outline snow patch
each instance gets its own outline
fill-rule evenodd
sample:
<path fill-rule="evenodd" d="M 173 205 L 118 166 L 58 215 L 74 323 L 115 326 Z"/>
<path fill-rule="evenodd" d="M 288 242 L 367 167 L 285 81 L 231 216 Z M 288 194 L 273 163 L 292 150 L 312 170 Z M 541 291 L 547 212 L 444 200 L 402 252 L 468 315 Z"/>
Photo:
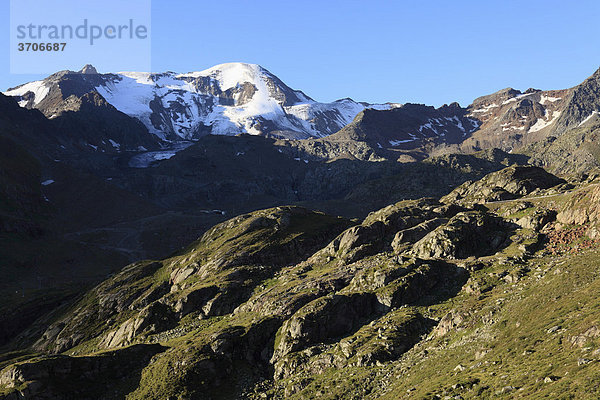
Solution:
<path fill-rule="evenodd" d="M 476 131 L 480 126 L 480 122 L 477 120 L 471 118 L 467 118 L 468 121 L 472 126 L 468 133 L 471 133 Z M 465 132 L 464 135 L 465 137 L 467 134 L 467 132 Z"/>
<path fill-rule="evenodd" d="M 48 94 L 50 89 L 46 86 L 43 81 L 34 81 L 21 86 L 12 90 L 3 93 L 6 94 L 4 95 L 17 97 L 24 96 L 26 93 L 31 92 L 34 94 L 34 106 L 39 104 Z M 25 100 L 21 100 L 18 104 L 22 107 L 26 105 L 29 102 Z"/>
<path fill-rule="evenodd" d="M 596 115 L 598 115 L 598 111 L 594 110 L 592 113 L 581 122 L 579 123 L 578 127 L 582 126 L 583 125 L 591 119 Z"/>
<path fill-rule="evenodd" d="M 554 97 L 543 95 L 542 95 L 539 103 L 543 105 L 547 103 L 548 102 L 553 102 L 551 103 L 558 101 L 562 99 L 561 97 Z"/>
<path fill-rule="evenodd" d="M 396 103 L 387 103 L 383 104 L 369 104 L 365 107 L 369 109 L 380 110 L 388 110 L 402 107 L 403 105 L 404 104 Z"/>
<path fill-rule="evenodd" d="M 535 124 L 534 125 L 530 127 L 529 132 L 536 132 L 541 130 L 552 124 L 560 115 L 562 113 L 559 111 L 553 111 L 552 113 L 552 117 L 548 120 L 547 121 L 541 118 L 537 120 Z"/>
<path fill-rule="evenodd" d="M 502 105 L 505 105 L 510 103 L 515 102 L 521 99 L 532 95 L 536 93 L 537 92 L 532 92 L 534 93 L 526 93 L 518 95 L 503 102 Z"/>
<path fill-rule="evenodd" d="M 169 159 L 176 155 L 179 152 L 191 146 L 194 143 L 188 142 L 182 142 L 173 144 L 171 148 L 159 151 L 146 152 L 133 156 L 129 161 L 128 166 L 134 168 L 146 168 L 150 167 L 154 163 L 160 161 Z"/>
<path fill-rule="evenodd" d="M 502 131 L 519 130 L 525 130 L 525 126 L 511 126 L 508 124 L 503 124 L 503 126 Z M 504 126 L 504 125 L 508 125 L 509 126 Z"/>
<path fill-rule="evenodd" d="M 478 109 L 473 110 L 472 113 L 485 113 L 490 111 L 491 109 L 499 107 L 499 105 L 494 103 L 489 105 L 488 105 Z"/>
<path fill-rule="evenodd" d="M 402 140 L 390 140 L 389 142 L 391 146 L 397 146 L 401 144 L 406 143 L 412 142 L 417 139 L 415 138 L 410 138 L 412 139 Z"/>

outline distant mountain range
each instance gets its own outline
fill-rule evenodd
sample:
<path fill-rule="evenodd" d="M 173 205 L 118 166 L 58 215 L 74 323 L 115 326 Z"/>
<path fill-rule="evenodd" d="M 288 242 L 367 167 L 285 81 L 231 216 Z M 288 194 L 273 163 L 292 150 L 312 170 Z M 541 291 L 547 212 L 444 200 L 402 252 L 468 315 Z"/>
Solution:
<path fill-rule="evenodd" d="M 492 148 L 513 151 L 549 137 L 556 137 L 571 129 L 589 127 L 597 122 L 600 109 L 600 71 L 596 73 L 575 88 L 544 91 L 530 88 L 524 92 L 509 88 L 478 98 L 466 108 L 454 103 L 437 108 L 419 104 L 370 104 L 344 99 L 329 103 L 316 102 L 301 91 L 292 89 L 260 65 L 228 62 L 203 71 L 180 74 L 169 72 L 155 74 L 136 72 L 98 74 L 94 67 L 87 65 L 80 72 L 60 71 L 41 81 L 31 82 L 6 91 L 6 95 L 15 97 L 22 107 L 38 109 L 51 120 L 85 119 L 87 125 L 104 127 L 80 138 L 78 146 L 89 151 L 112 153 L 159 150 L 174 141 L 195 140 L 208 134 L 219 135 L 249 134 L 292 140 L 288 145 L 320 159 L 329 159 L 346 155 L 363 159 L 392 159 L 402 161 L 414 161 L 434 154 L 470 152 Z"/>
<path fill-rule="evenodd" d="M 19 98 L 19 103 L 24 107 L 41 109 L 48 118 L 53 118 L 68 109 L 71 96 L 79 97 L 85 93 L 97 93 L 118 110 L 143 122 L 150 132 L 166 140 L 192 140 L 207 134 L 232 135 L 244 133 L 301 139 L 312 137 L 322 137 L 334 133 L 352 121 L 356 114 L 365 108 L 390 109 L 399 105 L 391 104 L 372 105 L 344 99 L 329 103 L 318 103 L 300 91 L 291 89 L 277 77 L 259 65 L 240 63 L 220 64 L 204 71 L 179 74 L 172 72 L 159 73 L 125 72 L 114 74 L 98 74 L 93 66 L 87 65 L 80 72 L 61 71 L 41 81 L 33 82 L 8 90 L 5 94 Z"/>

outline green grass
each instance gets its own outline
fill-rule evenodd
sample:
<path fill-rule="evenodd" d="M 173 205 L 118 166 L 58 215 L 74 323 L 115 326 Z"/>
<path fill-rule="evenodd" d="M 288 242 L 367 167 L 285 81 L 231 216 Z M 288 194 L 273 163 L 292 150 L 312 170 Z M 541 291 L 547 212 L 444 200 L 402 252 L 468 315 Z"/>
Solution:
<path fill-rule="evenodd" d="M 169 349 L 154 356 L 141 372 L 135 390 L 127 392 L 127 399 L 179 399 L 210 395 L 214 399 L 234 398 L 260 382 L 263 391 L 277 398 L 370 399 L 438 399 L 459 397 L 465 399 L 520 398 L 600 398 L 597 383 L 600 378 L 600 337 L 580 337 L 592 327 L 600 325 L 600 250 L 589 250 L 576 255 L 549 255 L 542 251 L 531 254 L 542 241 L 537 232 L 518 228 L 511 235 L 511 244 L 493 256 L 450 261 L 445 267 L 440 279 L 452 281 L 453 264 L 468 267 L 477 264 L 463 290 L 446 300 L 440 293 L 422 293 L 429 300 L 379 313 L 340 337 L 321 343 L 306 341 L 306 348 L 279 358 L 278 362 L 300 363 L 293 375 L 274 381 L 261 382 L 260 370 L 271 372 L 263 365 L 251 365 L 243 354 L 246 339 L 270 341 L 266 352 L 276 350 L 283 340 L 280 325 L 287 316 L 273 315 L 275 309 L 290 307 L 297 318 L 321 312 L 317 305 L 327 301 L 325 289 L 335 282 L 340 288 L 356 279 L 337 294 L 396 291 L 396 285 L 412 285 L 412 275 L 428 275 L 414 260 L 384 251 L 348 265 L 317 256 L 303 263 L 302 247 L 308 255 L 325 245 L 351 222 L 311 212 L 292 213 L 288 225 L 286 208 L 256 212 L 216 226 L 184 251 L 151 268 L 151 261 L 139 262 L 122 270 L 60 314 L 75 321 L 70 329 L 85 334 L 85 339 L 68 354 L 107 355 L 98 343 L 101 337 L 138 313 L 134 306 L 112 316 L 110 325 L 103 319 L 76 320 L 73 316 L 81 313 L 96 316 L 102 295 L 133 299 L 169 281 L 174 269 L 194 267 L 197 272 L 181 282 L 178 290 L 162 296 L 170 305 L 194 290 L 211 285 L 240 294 L 239 301 L 253 307 L 241 308 L 234 313 L 199 320 L 199 312 L 188 314 L 167 332 L 143 333 L 133 343 L 160 343 Z M 528 201 L 537 205 L 507 214 L 514 220 L 533 213 L 537 207 L 561 207 L 571 201 L 573 194 Z M 376 275 L 403 268 L 408 272 L 404 279 L 398 276 L 381 288 L 373 284 Z M 462 319 L 443 336 L 433 326 L 450 312 Z M 227 339 L 237 352 L 233 359 L 211 352 L 220 345 L 216 338 Z M 8 354 L 0 367 L 38 357 L 27 352 Z M 504 216 L 517 202 L 491 204 L 490 209 Z M 395 207 L 370 215 L 369 221 L 383 217 Z M 410 349 L 403 355 L 389 350 L 404 344 Z"/>
<path fill-rule="evenodd" d="M 517 396 L 524 398 L 597 398 L 599 393 L 597 386 L 588 384 L 599 377 L 600 371 L 596 362 L 579 366 L 578 360 L 598 348 L 598 340 L 590 341 L 593 349 L 586 352 L 570 343 L 570 339 L 598 323 L 596 317 L 600 311 L 599 251 L 592 251 L 584 255 L 560 259 L 548 258 L 537 260 L 531 264 L 532 272 L 518 283 L 513 285 L 499 283 L 485 298 L 460 295 L 461 304 L 454 301 L 457 306 L 472 316 L 463 330 L 449 333 L 446 337 L 436 339 L 413 350 L 398 368 L 410 371 L 401 375 L 386 398 L 431 398 L 435 395 L 443 396 L 460 394 L 464 398 L 488 398 Z M 468 390 L 451 389 L 458 382 L 477 380 Z M 514 391 L 502 393 L 503 388 L 516 387 Z M 547 377 L 558 377 L 556 381 L 545 383 Z M 556 333 L 548 333 L 555 325 L 560 327 Z M 454 369 L 459 365 L 466 368 L 462 371 Z M 563 262 L 560 266 L 552 267 L 556 262 Z M 485 355 L 477 358 L 477 352 Z M 487 269 L 479 274 L 488 274 Z M 424 355 L 424 349 L 431 349 Z"/>

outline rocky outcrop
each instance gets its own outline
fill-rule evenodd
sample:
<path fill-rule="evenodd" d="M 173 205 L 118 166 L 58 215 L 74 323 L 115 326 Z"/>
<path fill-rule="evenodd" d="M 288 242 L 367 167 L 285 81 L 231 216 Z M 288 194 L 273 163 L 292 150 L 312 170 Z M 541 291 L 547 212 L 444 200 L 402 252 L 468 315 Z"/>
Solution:
<path fill-rule="evenodd" d="M 108 327 L 117 322 L 117 316 L 130 310 L 138 310 L 146 306 L 150 299 L 159 297 L 169 291 L 161 282 L 155 283 L 148 279 L 161 268 L 163 264 L 156 262 L 140 262 L 126 268 L 110 280 L 105 282 L 92 290 L 68 316 L 52 323 L 35 343 L 34 348 L 40 351 L 48 351 L 54 353 L 61 353 L 75 346 L 84 340 L 99 334 Z M 145 285 L 139 285 L 140 281 L 145 281 Z"/>
<path fill-rule="evenodd" d="M 384 225 L 380 221 L 366 226 L 361 225 L 353 227 L 347 230 L 337 238 L 325 249 L 324 254 L 327 257 L 334 257 L 342 259 L 345 262 L 351 262 L 368 255 L 376 253 L 382 246 L 381 240 L 385 234 Z"/>
<path fill-rule="evenodd" d="M 439 322 L 435 328 L 432 333 L 436 336 L 443 336 L 451 332 L 459 330 L 464 328 L 464 323 L 468 318 L 470 314 L 463 312 L 452 311 L 445 315 Z"/>
<path fill-rule="evenodd" d="M 412 347 L 431 327 L 432 323 L 417 312 L 406 310 L 396 310 L 362 327 L 355 333 L 341 340 L 331 348 L 310 347 L 300 352 L 289 354 L 280 358 L 274 365 L 274 375 L 279 381 L 292 377 L 300 378 L 306 376 L 325 374 L 329 370 L 351 367 L 382 366 L 386 362 L 398 359 L 404 353 Z"/>
<path fill-rule="evenodd" d="M 216 286 L 208 286 L 195 289 L 178 299 L 174 307 L 174 311 L 182 317 L 193 312 L 198 312 L 201 316 L 204 315 L 210 314 L 211 309 L 209 308 L 214 302 L 215 296 L 219 295 L 220 289 Z"/>
<path fill-rule="evenodd" d="M 520 218 L 514 222 L 521 227 L 526 229 L 530 229 L 534 231 L 539 231 L 551 222 L 555 220 L 556 216 L 556 212 L 552 210 L 542 209 L 538 209 L 531 213 Z"/>
<path fill-rule="evenodd" d="M 296 352 L 316 343 L 321 343 L 345 336 L 362 325 L 379 312 L 376 297 L 372 294 L 361 294 L 357 293 L 346 295 L 331 295 L 320 298 L 308 304 L 302 308 L 283 324 L 278 334 L 279 338 L 275 349 L 274 360 L 291 352 Z"/>
<path fill-rule="evenodd" d="M 511 226 L 501 219 L 483 212 L 473 211 L 458 214 L 446 224 L 439 227 L 425 236 L 413 246 L 411 251 L 415 256 L 423 258 L 439 258 L 462 259 L 472 256 L 482 256 L 492 254 L 502 247 L 507 239 Z"/>
<path fill-rule="evenodd" d="M 457 203 L 464 204 L 482 203 L 494 201 L 499 201 L 515 199 L 532 193 L 537 190 L 547 189 L 565 183 L 565 181 L 547 172 L 543 169 L 539 167 L 525 166 L 512 166 L 502 170 L 490 173 L 480 180 L 475 182 L 466 182 L 455 189 L 449 194 L 443 197 L 441 201 L 448 204 L 453 204 Z"/>
<path fill-rule="evenodd" d="M 440 224 L 446 218 L 452 217 L 463 208 L 452 205 L 444 205 L 433 199 L 421 199 L 414 201 L 403 201 L 369 214 L 365 219 L 362 224 L 351 228 L 342 233 L 325 248 L 312 258 L 316 260 L 324 258 L 330 261 L 337 260 L 341 263 L 349 263 L 389 248 L 399 249 L 402 243 L 414 242 Z"/>
<path fill-rule="evenodd" d="M 4 386 L 13 393 L 1 397 L 7 400 L 29 398 L 54 400 L 63 399 L 83 399 L 114 398 L 114 389 L 118 384 L 127 387 L 135 387 L 139 382 L 141 370 L 145 367 L 153 356 L 165 350 L 161 345 L 140 345 L 92 356 L 78 357 L 58 356 L 43 358 L 13 365 L 0 371 L 0 387 Z"/>
<path fill-rule="evenodd" d="M 574 224 L 581 225 L 589 223 L 596 224 L 600 221 L 600 185 L 594 185 L 573 195 L 569 202 L 564 205 L 556 217 L 558 222 L 565 224 Z"/>
<path fill-rule="evenodd" d="M 448 221 L 446 218 L 435 218 L 421 223 L 411 228 L 404 229 L 397 232 L 391 244 L 392 248 L 397 252 L 398 252 L 406 248 L 406 245 L 413 244 L 423 238 L 427 234 Z"/>
<path fill-rule="evenodd" d="M 388 308 L 400 307 L 406 305 L 427 304 L 436 299 L 442 298 L 461 287 L 468 275 L 465 270 L 442 262 L 428 262 L 417 266 L 415 269 L 393 281 L 389 284 L 375 291 L 379 303 Z"/>
<path fill-rule="evenodd" d="M 142 334 L 151 334 L 166 330 L 174 326 L 177 318 L 169 307 L 159 302 L 154 302 L 140 311 L 135 318 L 129 319 L 120 325 L 117 330 L 107 333 L 105 337 L 100 341 L 100 347 L 111 348 L 123 346 L 131 344 L 136 337 Z"/>

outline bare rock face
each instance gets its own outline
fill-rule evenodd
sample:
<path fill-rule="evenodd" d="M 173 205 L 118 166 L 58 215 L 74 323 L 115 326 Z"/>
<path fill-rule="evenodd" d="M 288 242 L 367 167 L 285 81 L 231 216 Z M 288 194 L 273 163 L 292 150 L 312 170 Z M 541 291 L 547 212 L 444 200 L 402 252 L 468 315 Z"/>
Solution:
<path fill-rule="evenodd" d="M 462 324 L 468 319 L 469 315 L 463 312 L 456 312 L 452 311 L 454 312 L 450 312 L 443 317 L 435 328 L 433 334 L 437 336 L 443 336 L 451 332 L 462 328 Z"/>
<path fill-rule="evenodd" d="M 134 382 L 141 369 L 148 363 L 151 357 L 165 350 L 161 345 L 140 345 L 92 356 L 80 357 L 57 356 L 50 358 L 42 358 L 15 365 L 3 370 L 0 376 L 0 386 L 11 388 L 19 387 L 19 392 L 13 392 L 15 399 L 24 398 L 34 398 L 56 400 L 70 398 L 90 399 L 95 398 L 110 398 L 114 395 L 113 390 L 115 382 Z"/>
<path fill-rule="evenodd" d="M 597 224 L 600 220 L 600 185 L 595 185 L 587 189 L 582 190 L 574 195 L 570 201 L 566 204 L 564 206 L 557 216 L 557 221 L 566 224 L 575 224 L 580 225 L 588 223 Z"/>
<path fill-rule="evenodd" d="M 194 289 L 186 295 L 178 300 L 174 307 L 174 311 L 181 316 L 184 316 L 192 312 L 200 312 L 202 316 L 210 313 L 211 306 L 214 302 L 215 298 L 220 292 L 218 286 L 209 286 L 196 289 Z"/>
<path fill-rule="evenodd" d="M 397 232 L 391 244 L 392 248 L 396 251 L 399 251 L 404 248 L 406 244 L 413 244 L 423 238 L 427 234 L 448 221 L 446 218 L 435 218 L 421 223 L 411 228 L 408 228 Z"/>
<path fill-rule="evenodd" d="M 447 224 L 441 226 L 428 234 L 414 245 L 411 252 L 416 256 L 422 258 L 440 258 L 463 259 L 472 256 L 480 256 L 493 254 L 501 247 L 508 237 L 507 232 L 511 229 L 509 225 L 501 219 L 483 212 L 474 211 L 456 214 Z"/>
<path fill-rule="evenodd" d="M 323 297 L 308 304 L 301 309 L 291 318 L 284 323 L 279 334 L 281 338 L 276 348 L 274 360 L 289 353 L 299 351 L 313 344 L 325 342 L 342 336 L 358 328 L 376 314 L 377 304 L 376 297 L 372 294 L 353 294 L 349 295 L 334 295 Z"/>
<path fill-rule="evenodd" d="M 105 337 L 100 341 L 100 346 L 107 348 L 113 348 L 131 344 L 135 337 L 143 333 L 149 334 L 163 331 L 173 326 L 176 320 L 175 315 L 169 307 L 159 302 L 155 302 L 146 307 L 138 313 L 137 317 L 129 319 L 123 323 L 117 330 L 107 333 Z"/>
<path fill-rule="evenodd" d="M 353 227 L 347 230 L 334 240 L 330 244 L 324 251 L 328 257 L 336 257 L 342 259 L 346 262 L 351 262 L 367 255 L 376 252 L 381 245 L 380 241 L 384 234 L 384 225 L 380 222 L 365 226 L 361 225 Z"/>
<path fill-rule="evenodd" d="M 574 194 L 570 200 L 565 204 L 561 208 L 556 216 L 557 222 L 566 225 L 580 225 L 585 226 L 585 235 L 592 239 L 596 239 L 600 237 L 599 229 L 600 223 L 600 185 L 595 184 Z"/>
<path fill-rule="evenodd" d="M 534 231 L 539 231 L 556 218 L 556 212 L 551 210 L 537 210 L 532 213 L 528 215 L 524 216 L 516 221 L 516 224 L 526 229 L 530 229 Z"/>
<path fill-rule="evenodd" d="M 598 94 L 600 91 L 600 68 L 596 72 L 579 85 L 574 88 L 571 96 L 565 110 L 561 115 L 557 123 L 559 130 L 563 131 L 569 128 L 573 128 L 578 126 L 595 112 L 597 113 L 600 108 L 600 101 Z"/>
<path fill-rule="evenodd" d="M 98 72 L 94 66 L 89 64 L 86 64 L 80 71 L 81 74 L 98 74 Z"/>

